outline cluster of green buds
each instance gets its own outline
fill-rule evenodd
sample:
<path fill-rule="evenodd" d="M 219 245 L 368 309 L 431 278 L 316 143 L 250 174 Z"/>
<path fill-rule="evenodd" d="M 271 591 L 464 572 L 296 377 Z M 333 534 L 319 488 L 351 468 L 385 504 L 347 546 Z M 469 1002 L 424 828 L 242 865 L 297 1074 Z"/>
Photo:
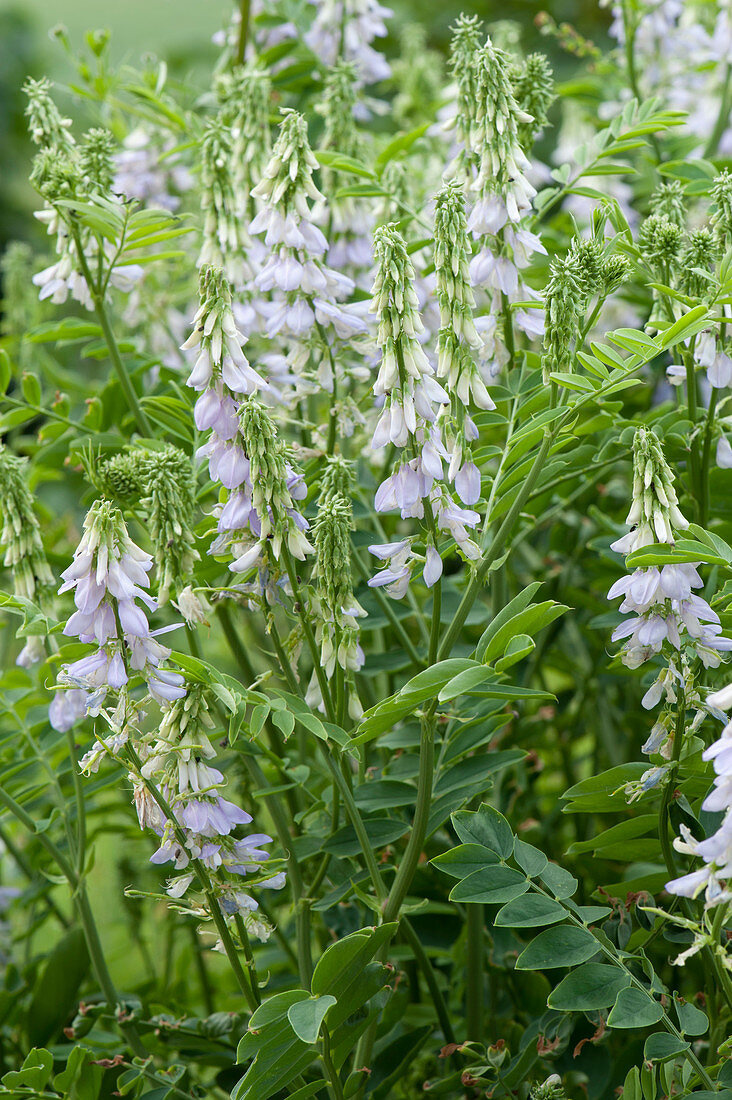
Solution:
<path fill-rule="evenodd" d="M 714 204 L 714 208 L 710 217 L 710 223 L 714 231 L 718 244 L 723 250 L 732 246 L 732 174 L 725 168 L 714 180 L 711 189 L 711 197 Z"/>
<path fill-rule="evenodd" d="M 322 665 L 328 677 L 333 675 L 336 664 L 348 674 L 358 671 L 362 666 L 365 658 L 359 643 L 358 618 L 367 614 L 354 597 L 351 567 L 351 532 L 354 525 L 350 498 L 335 491 L 320 503 L 314 527 L 314 537 L 316 554 L 314 611 L 317 624 L 316 639 L 320 646 Z M 351 682 L 349 696 L 349 711 L 354 718 L 358 718 L 362 710 Z M 315 675 L 308 692 L 313 693 L 318 689 Z"/>
<path fill-rule="evenodd" d="M 681 287 L 686 294 L 701 298 L 708 297 L 716 291 L 718 284 L 712 270 L 719 257 L 719 241 L 713 229 L 708 226 L 703 226 L 687 235 L 680 257 Z"/>
<path fill-rule="evenodd" d="M 306 495 L 306 488 L 301 475 L 290 460 L 271 416 L 262 404 L 250 398 L 242 403 L 239 414 L 243 475 L 236 492 L 220 510 L 220 519 L 226 517 L 228 508 L 231 521 L 227 518 L 225 539 L 235 558 L 230 567 L 233 572 L 245 573 L 257 566 L 266 596 L 271 597 L 270 577 L 276 577 L 281 571 L 278 563 L 282 557 L 303 560 L 313 549 L 305 534 L 309 525 L 297 509 L 295 502 Z"/>
<path fill-rule="evenodd" d="M 472 129 L 478 94 L 478 68 L 477 61 L 482 35 L 482 23 L 478 16 L 470 16 L 463 13 L 458 18 L 453 28 L 450 53 L 450 70 L 457 87 L 456 115 L 447 124 L 448 128 L 454 127 L 460 147 L 453 168 L 458 179 L 466 184 L 472 180 L 475 161 L 473 150 Z"/>
<path fill-rule="evenodd" d="M 27 483 L 28 460 L 15 455 L 0 444 L 0 500 L 2 504 L 2 528 L 0 532 L 0 544 L 4 549 L 3 565 L 12 572 L 15 597 L 37 603 L 46 588 L 54 584 L 55 579 L 47 561 L 40 532 L 40 525 L 34 509 L 34 497 Z M 29 638 L 16 662 L 25 667 L 43 657 L 43 640 L 34 634 Z"/>
<path fill-rule="evenodd" d="M 111 190 L 114 177 L 114 155 L 117 150 L 117 143 L 110 130 L 102 128 L 93 128 L 86 133 L 84 142 L 79 148 L 79 162 L 83 184 L 89 192 L 97 191 L 105 195 Z"/>
<path fill-rule="evenodd" d="M 127 507 L 142 507 L 153 548 L 153 555 L 157 571 L 158 605 L 163 606 L 169 598 L 171 589 L 177 593 L 177 605 L 188 622 L 201 622 L 205 616 L 205 606 L 190 588 L 190 573 L 199 555 L 195 548 L 195 536 L 192 530 L 195 504 L 195 481 L 191 461 L 183 451 L 170 444 L 158 451 L 139 449 L 118 454 L 100 463 L 88 463 L 90 476 L 101 493 Z"/>
<path fill-rule="evenodd" d="M 536 192 L 524 174 L 530 165 L 520 145 L 519 128 L 532 122 L 531 116 L 519 106 L 514 95 L 510 77 L 510 62 L 507 54 L 487 39 L 476 58 L 477 78 L 476 98 L 472 110 L 469 138 L 477 167 L 477 175 L 469 189 L 477 194 L 467 227 L 476 235 L 495 234 L 508 222 L 517 223 L 531 207 L 531 202 Z"/>
<path fill-rule="evenodd" d="M 52 82 L 45 77 L 37 81 L 30 78 L 24 83 L 23 90 L 28 99 L 25 113 L 28 119 L 29 134 L 33 143 L 42 148 L 51 148 L 61 151 L 68 151 L 73 148 L 75 141 L 70 131 L 72 120 L 61 115 L 51 95 Z"/>
<path fill-rule="evenodd" d="M 621 542 L 614 544 L 613 548 L 627 554 L 632 550 L 656 542 L 674 544 L 674 530 L 685 530 L 690 525 L 679 509 L 673 474 L 665 458 L 660 441 L 653 430 L 640 426 L 636 431 L 633 444 L 633 476 L 632 503 L 626 522 L 631 529 Z"/>
<path fill-rule="evenodd" d="M 584 298 L 582 281 L 576 255 L 570 251 L 565 258 L 556 258 L 551 265 L 550 276 L 545 293 L 545 325 L 542 364 L 544 382 L 549 383 L 551 373 L 567 371 L 571 357 L 573 342 L 577 334 L 577 323 Z"/>
<path fill-rule="evenodd" d="M 262 177 L 271 150 L 271 135 L 269 118 L 272 93 L 271 81 L 267 71 L 252 63 L 219 75 L 216 91 L 220 107 L 220 119 L 231 135 L 232 187 L 240 205 L 239 213 L 247 225 L 254 217 L 258 208 L 250 192 Z"/>
<path fill-rule="evenodd" d="M 201 143 L 201 201 L 203 213 L 202 246 L 197 262 L 199 267 L 212 266 L 222 269 L 233 284 L 240 285 L 253 275 L 248 259 L 251 243 L 243 213 L 248 197 L 242 194 L 237 183 L 233 153 L 233 139 L 229 121 L 220 116 L 208 121 Z"/>
<path fill-rule="evenodd" d="M 490 409 L 495 407 L 473 362 L 470 349 L 477 349 L 482 345 L 473 320 L 474 295 L 469 278 L 470 249 L 462 189 L 455 181 L 450 181 L 441 190 L 436 198 L 434 231 L 435 251 L 435 267 L 441 327 L 438 336 L 438 376 L 447 378 L 450 391 L 455 394 L 463 405 L 467 406 L 471 398 L 479 408 Z"/>
<path fill-rule="evenodd" d="M 650 208 L 653 215 L 665 216 L 678 227 L 684 227 L 686 217 L 685 200 L 685 194 L 683 184 L 678 180 L 669 180 L 660 182 L 650 197 Z"/>
<path fill-rule="evenodd" d="M 555 98 L 553 71 L 547 56 L 539 52 L 530 54 L 511 70 L 511 82 L 515 99 L 522 111 L 530 117 L 530 121 L 519 123 L 518 140 L 522 149 L 529 149 L 540 131 L 548 124 L 548 112 Z"/>
<path fill-rule="evenodd" d="M 157 571 L 159 606 L 166 602 L 172 589 L 177 592 L 179 608 L 187 620 L 200 621 L 204 618 L 203 608 L 197 601 L 190 589 L 190 577 L 193 566 L 199 555 L 195 548 L 195 536 L 192 529 L 195 506 L 195 480 L 191 461 L 185 453 L 173 445 L 167 445 L 160 451 L 147 451 L 142 455 L 141 469 L 144 485 L 144 494 L 140 502 L 147 515 Z"/>

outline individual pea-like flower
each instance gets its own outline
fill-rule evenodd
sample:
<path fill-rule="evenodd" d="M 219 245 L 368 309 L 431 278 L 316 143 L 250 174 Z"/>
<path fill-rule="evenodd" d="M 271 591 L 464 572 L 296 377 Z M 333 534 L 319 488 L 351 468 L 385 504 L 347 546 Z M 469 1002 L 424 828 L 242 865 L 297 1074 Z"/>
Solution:
<path fill-rule="evenodd" d="M 148 591 L 152 558 L 130 539 L 122 514 L 110 501 L 98 500 L 92 505 L 84 521 L 84 531 L 72 564 L 62 573 L 63 583 L 58 592 L 73 591 L 76 610 L 64 626 L 64 633 L 96 647 L 95 651 L 64 667 L 59 676 L 59 683 L 87 691 L 86 713 L 98 714 L 109 690 L 120 691 L 139 675 L 145 680 L 149 692 L 157 701 L 174 700 L 184 693 L 183 676 L 162 666 L 171 652 L 158 642 L 150 627 L 144 607 L 153 612 L 158 606 Z"/>
<path fill-rule="evenodd" d="M 697 335 L 694 345 L 693 357 L 695 362 L 705 370 L 709 383 L 713 388 L 720 389 L 728 387 L 732 384 L 732 359 L 721 342 L 717 332 L 711 329 L 706 329 Z"/>

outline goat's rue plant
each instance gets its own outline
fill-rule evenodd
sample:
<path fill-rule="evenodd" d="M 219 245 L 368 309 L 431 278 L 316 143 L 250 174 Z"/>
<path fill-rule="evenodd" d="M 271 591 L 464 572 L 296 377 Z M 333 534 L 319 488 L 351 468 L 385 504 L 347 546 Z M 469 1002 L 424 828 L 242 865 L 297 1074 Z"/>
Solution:
<path fill-rule="evenodd" d="M 728 4 L 626 2 L 613 8 L 609 54 L 545 17 L 550 52 L 578 75 L 556 87 L 547 56 L 524 52 L 513 27 L 459 16 L 447 59 L 426 47 L 428 28 L 408 28 L 380 53 L 392 13 L 374 0 L 317 0 L 310 4 L 241 5 L 218 36 L 211 78 L 192 87 L 149 59 L 141 72 L 111 64 L 107 34 L 91 32 L 80 55 L 60 30 L 74 74 L 68 88 L 30 78 L 24 87 L 42 240 L 6 250 L 0 363 L 0 475 L 4 670 L 0 679 L 0 903 L 4 911 L 0 1016 L 0 1096 L 378 1100 L 419 1097 L 643 1098 L 732 1096 L 732 669 L 732 355 L 732 142 Z"/>

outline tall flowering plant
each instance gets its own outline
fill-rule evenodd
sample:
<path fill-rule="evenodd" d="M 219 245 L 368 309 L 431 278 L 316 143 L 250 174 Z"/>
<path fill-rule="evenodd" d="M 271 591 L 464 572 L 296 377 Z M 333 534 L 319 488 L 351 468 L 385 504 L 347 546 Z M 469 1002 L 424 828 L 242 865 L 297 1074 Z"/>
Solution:
<path fill-rule="evenodd" d="M 455 12 L 447 50 L 429 24 L 390 34 L 392 11 L 371 0 L 317 0 L 301 5 L 242 3 L 213 38 L 210 78 L 114 65 L 107 34 L 88 34 L 82 52 L 59 30 L 75 73 L 68 93 L 45 78 L 26 81 L 29 171 L 43 234 L 4 253 L 0 355 L 0 540 L 3 673 L 0 677 L 0 903 L 3 933 L 0 1096 L 378 1100 L 424 1096 L 541 1099 L 728 1095 L 730 1088 L 732 877 L 732 513 L 729 509 L 732 256 L 727 5 L 619 4 L 603 59 L 581 29 L 541 19 L 548 53 L 525 53 L 518 27 Z"/>

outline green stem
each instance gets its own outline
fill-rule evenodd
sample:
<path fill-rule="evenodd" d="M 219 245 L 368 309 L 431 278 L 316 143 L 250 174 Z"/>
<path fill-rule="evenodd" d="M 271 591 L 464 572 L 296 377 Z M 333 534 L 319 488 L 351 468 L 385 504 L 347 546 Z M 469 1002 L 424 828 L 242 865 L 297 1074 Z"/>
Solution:
<path fill-rule="evenodd" d="M 349 786 L 342 774 L 340 769 L 331 757 L 328 746 L 319 742 L 325 762 L 329 769 L 340 793 L 347 814 L 350 819 L 357 836 L 368 871 L 379 901 L 386 902 L 387 894 L 375 857 L 372 844 L 367 834 L 363 820 L 355 802 Z"/>
<path fill-rule="evenodd" d="M 554 438 L 554 432 L 550 431 L 544 435 L 541 447 L 513 504 L 495 535 L 480 564 L 477 568 L 438 650 L 438 660 L 444 660 L 448 657 L 461 631 L 469 613 L 483 585 L 492 563 L 502 554 L 523 507 L 539 477 Z"/>
<path fill-rule="evenodd" d="M 78 260 L 94 306 L 95 312 L 104 336 L 113 366 L 117 375 L 129 407 L 134 416 L 139 432 L 146 437 L 152 437 L 153 433 L 149 422 L 141 406 L 131 381 L 122 361 L 118 346 L 105 308 L 104 297 L 92 277 L 76 225 L 72 221 L 71 230 L 74 238 Z"/>
<path fill-rule="evenodd" d="M 434 714 L 435 702 L 429 712 L 423 715 L 421 725 L 419 769 L 417 794 L 412 828 L 404 855 L 400 863 L 384 909 L 384 922 L 388 923 L 398 918 L 402 904 L 408 892 L 422 852 L 427 830 L 431 803 L 434 762 L 434 741 L 436 724 Z"/>
<path fill-rule="evenodd" d="M 677 871 L 668 826 L 668 812 L 673 795 L 675 775 L 675 768 L 665 785 L 659 810 L 658 831 L 662 851 L 668 872 L 671 878 L 676 878 Z M 685 732 L 685 701 L 682 695 L 677 704 L 675 726 L 674 730 L 671 763 L 675 764 L 679 761 Z"/>
<path fill-rule="evenodd" d="M 249 980 L 243 970 L 239 956 L 205 868 L 198 859 L 191 859 L 191 865 L 207 903 L 208 909 L 239 987 L 252 1012 L 259 1006 Z M 128 759 L 134 766 L 134 771 L 170 823 L 177 841 L 184 850 L 186 846 L 186 837 L 172 809 L 156 785 L 144 776 L 140 759 L 134 747 L 128 742 L 125 749 Z"/>
<path fill-rule="evenodd" d="M 712 435 L 714 424 L 714 420 L 719 391 L 715 388 L 712 388 L 704 429 L 701 463 L 700 480 L 700 490 L 701 494 L 699 512 L 701 526 L 705 526 L 708 520 L 710 496 L 709 475 Z"/>
<path fill-rule="evenodd" d="M 331 1088 L 332 1094 L 336 1100 L 344 1100 L 344 1094 L 340 1078 L 331 1058 L 330 1035 L 327 1027 L 324 1023 L 322 1026 L 322 1047 L 321 1056 Z"/>
<path fill-rule="evenodd" d="M 296 614 L 300 620 L 313 663 L 314 669 L 328 718 L 332 722 L 336 723 L 336 713 L 325 671 L 322 666 L 318 649 L 309 619 L 303 604 L 298 581 L 294 564 L 288 548 L 283 543 L 282 550 L 282 556 L 285 564 L 293 594 Z"/>
<path fill-rule="evenodd" d="M 401 916 L 399 927 L 401 933 L 411 948 L 417 962 L 421 969 L 435 1007 L 436 1012 L 446 1043 L 452 1043 L 456 1041 L 449 1015 L 449 1011 L 437 981 L 435 971 L 426 952 L 423 947 L 417 934 L 410 922 L 405 916 Z"/>
<path fill-rule="evenodd" d="M 484 940 L 484 909 L 480 903 L 466 904 L 466 1032 L 468 1040 L 479 1043 L 483 1040 L 485 949 Z"/>
<path fill-rule="evenodd" d="M 240 25 L 235 58 L 236 65 L 243 65 L 245 57 L 248 37 L 250 17 L 250 0 L 240 0 Z"/>

